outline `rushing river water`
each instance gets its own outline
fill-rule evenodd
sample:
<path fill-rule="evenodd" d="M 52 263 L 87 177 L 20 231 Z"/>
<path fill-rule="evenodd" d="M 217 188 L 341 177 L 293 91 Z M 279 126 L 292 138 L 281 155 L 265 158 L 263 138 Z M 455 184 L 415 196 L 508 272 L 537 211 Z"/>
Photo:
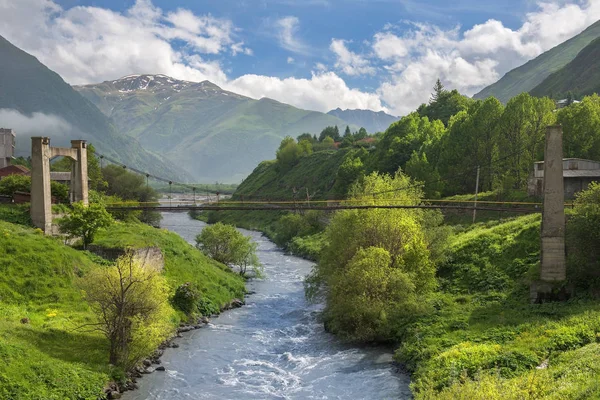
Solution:
<path fill-rule="evenodd" d="M 391 351 L 378 348 L 355 348 L 342 344 L 332 335 L 325 332 L 321 323 L 317 321 L 319 306 L 309 304 L 305 301 L 302 281 L 313 264 L 300 258 L 286 255 L 260 233 L 241 230 L 245 234 L 251 236 L 258 244 L 258 255 L 265 268 L 266 279 L 248 282 L 248 290 L 257 292 L 246 298 L 246 306 L 226 312 L 211 321 L 207 327 L 187 333 L 178 341 L 179 349 L 167 349 L 161 360 L 167 372 L 156 372 L 139 380 L 140 389 L 123 397 L 129 400 L 156 399 L 173 400 L 190 399 L 411 399 L 407 375 L 399 374 L 391 364 Z M 206 224 L 189 218 L 186 213 L 163 213 L 162 226 L 179 234 L 191 243 Z"/>

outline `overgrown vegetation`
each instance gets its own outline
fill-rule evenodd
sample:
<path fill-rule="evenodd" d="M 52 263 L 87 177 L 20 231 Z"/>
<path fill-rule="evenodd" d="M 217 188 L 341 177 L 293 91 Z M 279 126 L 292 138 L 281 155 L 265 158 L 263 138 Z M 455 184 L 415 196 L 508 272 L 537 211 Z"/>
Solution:
<path fill-rule="evenodd" d="M 220 222 L 204 228 L 201 233 L 196 236 L 197 247 L 205 254 L 209 257 L 233 268 L 238 268 L 240 276 L 246 276 L 248 266 L 252 268 L 256 276 L 262 276 L 262 270 L 261 265 L 256 254 L 257 244 L 252 241 L 250 237 L 245 236 L 232 225 L 221 224 Z"/>

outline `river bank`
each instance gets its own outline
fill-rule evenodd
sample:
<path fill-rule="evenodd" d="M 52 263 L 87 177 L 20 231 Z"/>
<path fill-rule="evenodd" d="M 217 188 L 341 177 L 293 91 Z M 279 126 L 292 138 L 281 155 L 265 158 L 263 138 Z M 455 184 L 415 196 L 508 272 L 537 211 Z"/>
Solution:
<path fill-rule="evenodd" d="M 528 282 L 538 274 L 540 216 L 530 215 L 489 221 L 475 224 L 453 225 L 445 256 L 437 268 L 438 289 L 427 300 L 422 313 L 403 320 L 394 321 L 396 344 L 395 360 L 404 365 L 411 374 L 411 389 L 417 399 L 571 399 L 600 397 L 600 375 L 597 371 L 600 352 L 600 302 L 584 293 L 567 302 L 533 305 L 529 303 Z M 277 221 L 272 218 L 261 222 L 260 215 L 242 216 L 242 224 L 269 230 L 269 235 L 276 236 Z M 235 222 L 235 213 L 229 212 L 219 217 L 230 223 Z M 300 239 L 310 243 L 319 237 L 308 236 Z"/>
<path fill-rule="evenodd" d="M 246 306 L 223 313 L 204 328 L 186 333 L 178 340 L 179 350 L 166 349 L 161 362 L 166 369 L 165 373 L 150 375 L 139 381 L 140 391 L 127 393 L 123 399 L 178 399 L 190 396 L 219 399 L 253 398 L 262 399 L 315 397 L 320 398 L 363 398 L 367 399 L 410 398 L 407 375 L 396 373 L 391 364 L 391 352 L 376 347 L 358 349 L 342 343 L 333 336 L 325 332 L 318 318 L 321 305 L 307 305 L 303 291 L 303 278 L 310 270 L 312 264 L 306 260 L 286 255 L 258 232 L 243 231 L 259 244 L 258 255 L 265 266 L 266 279 L 248 282 L 248 289 L 254 293 L 246 298 Z M 166 213 L 163 226 L 178 233 L 191 242 L 202 226 L 202 222 L 191 220 L 184 214 Z"/>

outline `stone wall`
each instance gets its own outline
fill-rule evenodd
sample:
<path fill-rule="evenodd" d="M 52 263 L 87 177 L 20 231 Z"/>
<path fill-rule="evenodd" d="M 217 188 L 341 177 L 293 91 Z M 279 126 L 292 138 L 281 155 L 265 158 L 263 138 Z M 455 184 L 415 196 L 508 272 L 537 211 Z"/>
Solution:
<path fill-rule="evenodd" d="M 145 266 L 155 268 L 161 271 L 164 269 L 164 257 L 159 247 L 143 247 L 145 248 L 132 249 L 135 258 L 139 260 Z M 118 258 L 126 254 L 128 250 L 122 249 L 106 248 L 95 245 L 88 245 L 88 251 L 110 261 L 114 261 Z"/>

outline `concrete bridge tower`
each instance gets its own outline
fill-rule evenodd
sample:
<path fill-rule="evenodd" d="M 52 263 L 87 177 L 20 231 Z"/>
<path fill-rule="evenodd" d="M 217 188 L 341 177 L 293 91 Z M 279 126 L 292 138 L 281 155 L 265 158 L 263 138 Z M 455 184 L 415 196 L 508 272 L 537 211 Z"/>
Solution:
<path fill-rule="evenodd" d="M 556 291 L 566 279 L 565 228 L 564 195 L 562 126 L 557 125 L 547 127 L 544 160 L 543 203 L 543 212 L 541 234 L 541 263 L 540 280 L 531 285 L 531 301 L 538 302 L 556 297 Z"/>
<path fill-rule="evenodd" d="M 87 149 L 85 140 L 71 140 L 71 148 L 50 147 L 50 137 L 31 137 L 32 142 L 31 199 L 31 216 L 33 224 L 47 234 L 51 233 L 52 220 L 51 199 L 50 168 L 50 160 L 60 155 L 74 160 L 71 175 L 70 198 L 72 202 L 81 201 L 88 206 L 88 183 L 87 160 Z"/>

